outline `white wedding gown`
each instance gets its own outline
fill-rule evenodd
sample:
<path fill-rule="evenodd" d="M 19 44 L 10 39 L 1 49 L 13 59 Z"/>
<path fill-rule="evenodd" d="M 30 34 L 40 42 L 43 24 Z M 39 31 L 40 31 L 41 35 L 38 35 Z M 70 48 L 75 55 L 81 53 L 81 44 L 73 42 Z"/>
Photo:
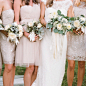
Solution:
<path fill-rule="evenodd" d="M 64 36 L 62 35 L 57 33 L 56 35 L 53 31 L 52 34 L 49 30 L 45 29 L 45 35 L 42 41 L 41 42 L 41 59 L 39 68 L 38 73 L 38 74 L 37 78 L 35 82 L 35 86 L 61 86 L 65 71 L 66 56 L 67 44 L 67 38 L 65 34 Z M 67 12 L 70 6 L 73 4 L 71 0 L 66 0 L 62 1 L 53 1 L 53 6 L 51 7 L 45 7 L 46 8 L 45 13 L 45 19 L 47 23 L 49 20 L 48 15 L 53 12 L 59 10 L 61 10 L 62 14 L 66 15 L 67 17 Z M 43 3 L 44 1 L 45 6 L 46 6 L 46 0 L 42 0 Z"/>

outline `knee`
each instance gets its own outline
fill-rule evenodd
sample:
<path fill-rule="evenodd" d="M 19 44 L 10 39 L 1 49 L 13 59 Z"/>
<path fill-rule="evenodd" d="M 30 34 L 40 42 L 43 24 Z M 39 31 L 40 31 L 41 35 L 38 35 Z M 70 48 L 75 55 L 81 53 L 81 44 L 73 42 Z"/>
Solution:
<path fill-rule="evenodd" d="M 12 66 L 6 66 L 5 69 L 6 72 L 9 73 L 11 72 L 12 68 Z"/>
<path fill-rule="evenodd" d="M 34 73 L 34 75 L 37 75 L 38 69 L 39 68 L 35 68 Z"/>
<path fill-rule="evenodd" d="M 68 66 L 70 71 L 73 70 L 74 70 L 75 66 L 75 64 L 69 64 Z"/>
<path fill-rule="evenodd" d="M 85 62 L 80 61 L 78 64 L 79 68 L 85 68 Z"/>
<path fill-rule="evenodd" d="M 32 74 L 34 70 L 34 66 L 30 66 L 28 69 L 28 73 L 32 75 Z"/>

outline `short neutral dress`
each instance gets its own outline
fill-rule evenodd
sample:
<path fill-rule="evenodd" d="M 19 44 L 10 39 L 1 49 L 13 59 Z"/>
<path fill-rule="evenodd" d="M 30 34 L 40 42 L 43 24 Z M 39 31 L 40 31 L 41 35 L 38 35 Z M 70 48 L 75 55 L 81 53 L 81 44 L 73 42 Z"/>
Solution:
<path fill-rule="evenodd" d="M 77 35 L 71 32 L 68 34 L 68 45 L 67 58 L 69 60 L 73 60 L 82 61 L 86 61 L 86 34 L 81 35 Z M 86 3 L 85 2 L 81 2 L 81 3 L 79 7 L 74 6 L 74 12 L 75 16 L 84 15 L 85 15 L 86 18 Z"/>
<path fill-rule="evenodd" d="M 1 33 L 0 36 L 0 73 L 1 71 L 2 67 L 2 63 L 1 52 Z M 0 74 L 0 75 L 1 75 L 2 74 Z"/>
<path fill-rule="evenodd" d="M 7 38 L 4 34 L 0 33 L 1 35 L 1 49 L 2 59 L 4 64 L 13 64 L 14 63 L 15 53 L 15 44 L 8 41 L 7 42 Z M 5 27 L 5 25 L 13 23 L 14 19 L 14 11 L 11 9 L 7 10 L 6 10 L 2 12 L 2 18 L 3 24 Z"/>
<path fill-rule="evenodd" d="M 38 40 L 35 42 L 30 42 L 29 39 L 24 36 L 20 39 L 20 43 L 17 45 L 16 52 L 15 64 L 16 66 L 20 66 L 29 67 L 29 65 L 34 65 L 39 66 L 40 60 L 39 62 L 40 56 L 40 41 Z M 27 27 L 28 26 L 26 26 L 28 22 L 30 22 L 34 20 L 38 21 L 40 17 L 40 5 L 38 4 L 33 4 L 33 6 L 27 5 L 22 6 L 20 11 L 21 19 L 20 25 L 21 23 L 21 25 L 25 24 L 24 28 L 26 31 Z"/>

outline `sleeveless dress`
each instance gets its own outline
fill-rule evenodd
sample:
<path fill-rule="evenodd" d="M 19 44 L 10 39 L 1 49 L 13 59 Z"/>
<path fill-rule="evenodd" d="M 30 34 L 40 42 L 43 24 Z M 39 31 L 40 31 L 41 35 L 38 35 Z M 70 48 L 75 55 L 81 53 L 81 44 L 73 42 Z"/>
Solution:
<path fill-rule="evenodd" d="M 29 65 L 34 65 L 39 66 L 39 64 L 40 60 L 39 62 L 40 56 L 40 41 L 38 40 L 35 42 L 30 42 L 29 39 L 24 36 L 20 39 L 20 42 L 17 46 L 16 51 L 16 55 L 15 64 L 16 66 L 20 66 L 29 67 Z M 38 4 L 33 4 L 33 6 L 27 5 L 22 6 L 20 12 L 21 17 L 21 21 L 20 24 L 23 25 L 23 24 L 27 25 L 27 23 L 33 21 L 33 20 L 38 21 L 39 21 L 40 15 L 40 5 Z M 24 26 L 25 31 L 27 27 L 28 26 Z"/>
<path fill-rule="evenodd" d="M 41 63 L 39 67 L 38 75 L 35 83 L 35 86 L 61 86 L 63 79 L 65 71 L 66 54 L 67 44 L 67 39 L 66 35 L 62 36 L 62 35 L 57 33 L 56 35 L 53 31 L 52 33 L 47 29 L 45 29 L 45 34 L 40 46 L 41 46 L 41 61 L 40 61 Z M 61 12 L 65 15 L 67 15 L 67 12 L 69 8 L 72 4 L 72 1 L 70 0 L 66 0 L 62 1 L 53 1 L 53 5 L 52 7 L 45 7 L 45 19 L 46 23 L 49 21 L 48 15 L 53 12 L 56 11 L 57 13 L 57 10 L 61 10 Z M 53 47 L 55 51 L 56 48 L 55 47 L 56 44 L 52 43 L 52 41 L 57 43 L 58 44 L 59 44 L 57 48 L 58 48 L 61 50 L 56 52 L 57 54 L 57 56 L 56 54 L 54 59 L 53 52 Z M 42 0 L 43 3 L 44 1 L 45 6 L 46 6 L 46 0 Z M 55 37 L 56 39 L 53 38 Z M 65 44 L 64 42 L 65 40 Z"/>
<path fill-rule="evenodd" d="M 0 69 L 2 69 L 2 63 L 1 52 L 1 33 L 0 35 Z M 0 70 L 0 72 L 1 72 L 1 71 Z M 1 75 L 1 74 L 0 73 L 0 75 Z"/>
<path fill-rule="evenodd" d="M 4 34 L 0 33 L 1 35 L 1 49 L 2 59 L 4 64 L 13 64 L 14 63 L 15 53 L 15 44 L 13 43 L 9 43 L 11 42 L 7 41 L 7 38 Z M 7 10 L 6 10 L 2 12 L 2 18 L 3 24 L 5 27 L 5 25 L 13 23 L 14 19 L 14 11 L 11 9 Z"/>
<path fill-rule="evenodd" d="M 68 45 L 67 58 L 69 60 L 73 60 L 82 61 L 86 61 L 86 34 L 81 35 L 77 35 L 71 32 L 68 34 Z M 74 12 L 75 16 L 77 16 L 84 15 L 86 18 L 86 3 L 84 2 L 79 2 L 81 3 L 79 7 L 74 6 Z"/>

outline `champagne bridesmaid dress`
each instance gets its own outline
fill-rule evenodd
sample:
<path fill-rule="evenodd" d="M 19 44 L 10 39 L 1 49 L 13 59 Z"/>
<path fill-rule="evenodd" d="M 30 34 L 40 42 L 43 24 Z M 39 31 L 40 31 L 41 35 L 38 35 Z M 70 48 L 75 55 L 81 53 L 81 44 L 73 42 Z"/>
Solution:
<path fill-rule="evenodd" d="M 3 58 L 1 59 L 3 59 L 3 63 L 6 64 L 13 64 L 14 63 L 15 51 L 15 44 L 13 43 L 9 43 L 11 42 L 7 41 L 7 38 L 4 34 L 0 33 L 1 35 L 1 53 Z M 14 19 L 14 11 L 11 9 L 7 10 L 6 10 L 2 12 L 2 18 L 3 24 L 5 27 L 5 25 L 13 23 Z"/>
<path fill-rule="evenodd" d="M 1 52 L 1 33 L 0 35 L 0 69 L 2 69 L 2 63 Z M 1 72 L 1 71 L 0 70 L 0 72 Z M 1 75 L 1 74 L 0 73 L 0 75 Z"/>
<path fill-rule="evenodd" d="M 29 39 L 24 36 L 20 39 L 20 42 L 17 46 L 16 51 L 16 55 L 15 64 L 16 66 L 20 66 L 29 67 L 29 65 L 34 65 L 39 66 L 39 61 L 40 63 L 39 59 L 40 55 L 39 50 L 40 52 L 40 41 L 38 40 L 35 42 L 30 42 Z M 20 11 L 21 19 L 20 25 L 21 23 L 21 25 L 25 24 L 24 28 L 26 31 L 27 27 L 28 26 L 26 26 L 28 22 L 34 21 L 32 20 L 38 21 L 40 17 L 40 5 L 38 4 L 33 4 L 33 6 L 27 5 L 22 6 Z"/>
<path fill-rule="evenodd" d="M 67 56 L 68 60 L 72 60 L 81 61 L 86 61 L 86 34 L 81 35 L 77 35 L 71 32 L 68 34 L 68 49 Z M 75 16 L 77 16 L 84 15 L 86 18 L 86 3 L 84 2 L 80 2 L 80 6 L 76 7 L 75 5 L 74 8 L 74 12 Z M 75 1 L 74 0 L 74 2 L 75 2 Z"/>

